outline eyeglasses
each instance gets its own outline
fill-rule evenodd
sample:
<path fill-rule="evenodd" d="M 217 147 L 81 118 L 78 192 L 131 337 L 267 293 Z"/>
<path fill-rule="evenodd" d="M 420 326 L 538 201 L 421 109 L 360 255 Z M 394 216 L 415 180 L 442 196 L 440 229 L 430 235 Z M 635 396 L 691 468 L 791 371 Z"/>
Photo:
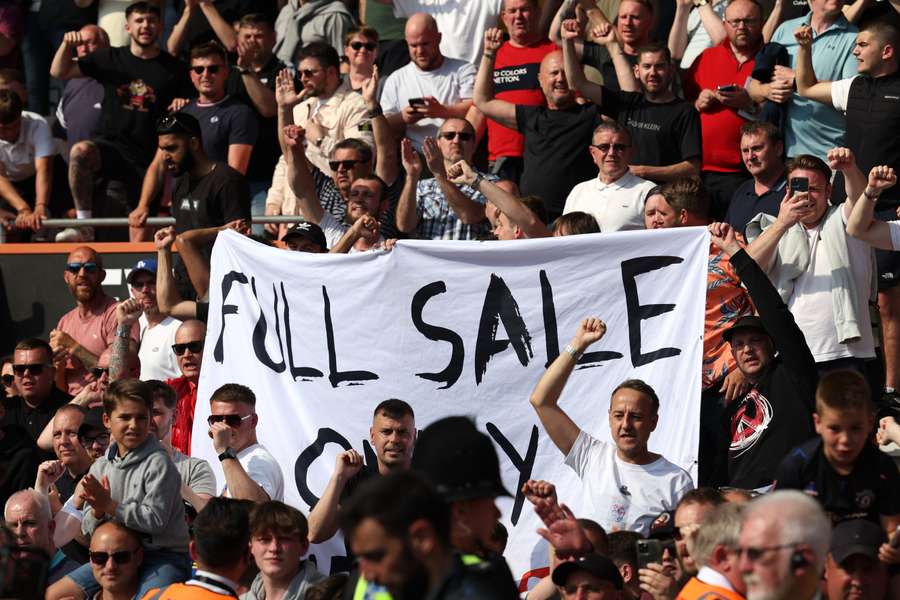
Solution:
<path fill-rule="evenodd" d="M 40 376 L 46 366 L 48 368 L 53 365 L 47 364 L 34 364 L 13 364 L 13 370 L 16 375 L 23 376 L 28 371 L 35 376 Z"/>
<path fill-rule="evenodd" d="M 0 379 L 4 385 L 9 386 L 14 382 L 14 375 L 8 374 L 0 376 Z"/>
<path fill-rule="evenodd" d="M 98 264 L 94 262 L 70 262 L 72 263 L 67 263 L 66 268 L 67 271 L 73 274 L 78 274 L 83 268 L 86 273 L 92 273 L 96 272 L 99 268 Z"/>
<path fill-rule="evenodd" d="M 759 21 L 755 18 L 746 18 L 744 19 L 736 19 L 730 20 L 726 19 L 725 22 L 735 29 L 739 28 L 740 26 L 749 27 L 753 25 Z"/>
<path fill-rule="evenodd" d="M 217 74 L 223 66 L 221 65 L 208 65 L 204 66 L 194 66 L 190 67 L 191 71 L 196 74 L 199 75 L 203 74 L 205 70 L 211 74 Z"/>
<path fill-rule="evenodd" d="M 602 143 L 604 144 L 591 144 L 591 146 L 599 150 L 601 153 L 606 154 L 611 150 L 617 153 L 622 153 L 630 147 L 630 145 L 618 143 L 612 144 Z"/>
<path fill-rule="evenodd" d="M 473 140 L 474 136 L 471 132 L 455 131 L 445 131 L 438 134 L 440 138 L 447 140 L 452 140 L 458 137 L 460 141 L 468 141 Z"/>
<path fill-rule="evenodd" d="M 110 433 L 100 433 L 96 435 L 80 435 L 79 437 L 85 447 L 89 447 L 95 444 L 98 444 L 105 447 L 108 446 L 110 439 Z"/>
<path fill-rule="evenodd" d="M 199 354 L 203 349 L 205 343 L 201 340 L 197 340 L 185 343 L 177 343 L 172 345 L 173 352 L 178 356 L 183 356 L 187 350 L 194 354 Z"/>
<path fill-rule="evenodd" d="M 101 566 L 105 565 L 110 558 L 118 565 L 128 564 L 132 559 L 134 551 L 128 550 L 123 550 L 110 553 L 106 552 L 89 552 L 89 557 L 91 562 L 96 565 Z"/>
<path fill-rule="evenodd" d="M 335 172 L 339 170 L 339 167 L 342 167 L 346 170 L 352 169 L 355 165 L 365 161 L 359 160 L 334 160 L 328 162 L 330 169 Z"/>
<path fill-rule="evenodd" d="M 365 43 L 357 41 L 353 41 L 348 45 L 355 51 L 359 51 L 362 47 L 371 52 L 374 51 L 377 47 L 376 43 L 372 42 L 365 42 Z"/>
<path fill-rule="evenodd" d="M 227 415 L 210 415 L 208 418 L 208 424 L 211 426 L 216 423 L 221 422 L 225 422 L 225 424 L 232 428 L 236 428 L 240 426 L 243 421 L 251 418 L 254 414 L 249 414 L 242 417 L 235 414 L 231 414 Z"/>
<path fill-rule="evenodd" d="M 92 376 L 93 374 L 94 379 L 99 380 L 104 374 L 109 375 L 110 370 L 111 369 L 107 368 L 96 367 L 91 370 Z"/>
<path fill-rule="evenodd" d="M 761 547 L 741 547 L 734 549 L 740 557 L 746 556 L 749 561 L 754 562 L 758 561 L 767 552 L 789 548 L 793 548 L 796 544 L 782 544 L 778 545 Z"/>
<path fill-rule="evenodd" d="M 323 71 L 320 69 L 304 69 L 297 72 L 303 77 L 310 78 Z"/>

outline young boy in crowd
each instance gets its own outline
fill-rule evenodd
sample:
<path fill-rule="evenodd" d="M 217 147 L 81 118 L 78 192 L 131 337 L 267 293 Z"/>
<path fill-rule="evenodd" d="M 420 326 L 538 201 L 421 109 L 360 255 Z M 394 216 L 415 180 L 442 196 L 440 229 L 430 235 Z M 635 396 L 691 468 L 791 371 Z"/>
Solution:
<path fill-rule="evenodd" d="M 880 524 L 890 536 L 900 523 L 900 476 L 892 460 L 872 443 L 871 437 L 874 427 L 874 407 L 868 386 L 863 376 L 855 371 L 832 371 L 820 380 L 816 393 L 815 428 L 818 436 L 793 449 L 782 462 L 776 475 L 775 489 L 797 489 L 817 498 L 831 518 L 834 524 L 847 519 L 864 518 Z M 886 562 L 900 562 L 900 553 L 886 544 L 881 549 L 882 559 Z"/>
<path fill-rule="evenodd" d="M 112 520 L 136 531 L 144 541 L 144 556 L 136 598 L 142 597 L 146 591 L 189 578 L 191 564 L 188 552 L 189 539 L 181 495 L 181 478 L 163 446 L 148 432 L 153 400 L 152 392 L 147 383 L 134 379 L 123 379 L 110 384 L 103 401 L 104 424 L 110 431 L 112 441 L 105 456 L 96 460 L 82 480 L 84 499 L 92 510 L 85 510 L 82 531 L 88 537 L 103 522 Z M 89 565 L 84 565 L 50 588 L 47 594 L 47 599 L 76 598 L 91 598 L 99 588 Z"/>

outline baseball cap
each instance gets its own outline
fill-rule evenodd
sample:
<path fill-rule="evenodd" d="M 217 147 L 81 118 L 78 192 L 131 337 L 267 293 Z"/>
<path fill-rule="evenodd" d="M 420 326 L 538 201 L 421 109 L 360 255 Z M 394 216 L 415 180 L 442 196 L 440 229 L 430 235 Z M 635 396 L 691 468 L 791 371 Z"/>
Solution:
<path fill-rule="evenodd" d="M 282 236 L 281 241 L 285 241 L 291 237 L 299 237 L 311 241 L 320 247 L 323 251 L 327 250 L 327 242 L 323 230 L 317 224 L 309 222 L 298 222 L 286 231 L 286 233 Z"/>
<path fill-rule="evenodd" d="M 753 315 L 747 315 L 740 318 L 728 329 L 723 334 L 723 338 L 730 343 L 735 332 L 741 329 L 755 329 L 761 331 L 767 335 L 769 335 L 760 317 Z"/>
<path fill-rule="evenodd" d="M 150 258 L 148 259 L 142 259 L 138 261 L 129 273 L 126 280 L 129 285 L 133 284 L 134 278 L 141 272 L 146 272 L 155 276 L 157 272 L 157 260 Z"/>
<path fill-rule="evenodd" d="M 875 523 L 866 519 L 850 519 L 838 523 L 833 530 L 830 551 L 835 562 L 839 564 L 851 556 L 861 554 L 878 561 L 878 551 L 880 546 L 887 541 L 886 535 L 883 529 Z"/>
<path fill-rule="evenodd" d="M 82 436 L 88 433 L 98 431 L 106 431 L 106 428 L 102 420 L 103 410 L 99 406 L 88 410 L 85 415 L 78 432 L 79 436 Z"/>
<path fill-rule="evenodd" d="M 559 586 L 564 586 L 570 575 L 576 572 L 582 571 L 604 580 L 612 583 L 618 591 L 623 589 L 623 579 L 615 565 L 609 558 L 598 554 L 589 554 L 572 561 L 562 562 L 557 565 L 552 574 L 552 582 Z"/>

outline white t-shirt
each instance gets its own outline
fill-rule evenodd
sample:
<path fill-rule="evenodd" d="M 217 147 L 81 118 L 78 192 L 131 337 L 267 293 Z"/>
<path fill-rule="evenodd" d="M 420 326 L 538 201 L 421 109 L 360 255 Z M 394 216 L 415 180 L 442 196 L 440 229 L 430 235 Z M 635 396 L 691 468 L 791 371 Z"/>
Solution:
<path fill-rule="evenodd" d="M 834 81 L 831 82 L 831 89 L 832 103 L 834 108 L 842 113 L 846 113 L 851 85 L 856 76 L 850 78 Z"/>
<path fill-rule="evenodd" d="M 480 59 L 483 48 L 483 34 L 486 29 L 498 26 L 498 20 L 502 7 L 502 0 L 393 0 L 394 15 L 399 18 L 407 18 L 416 13 L 427 13 L 434 18 L 442 35 L 440 46 L 442 54 L 447 57 L 459 59 L 474 64 Z"/>
<path fill-rule="evenodd" d="M 412 62 L 395 71 L 386 79 L 382 93 L 381 102 L 384 113 L 398 113 L 408 106 L 409 99 L 414 98 L 433 97 L 445 105 L 451 105 L 472 97 L 476 71 L 472 64 L 446 57 L 441 66 L 431 71 L 423 71 Z M 418 149 L 427 137 L 434 137 L 443 123 L 443 119 L 425 118 L 406 126 L 406 135 Z"/>
<path fill-rule="evenodd" d="M 654 183 L 627 172 L 613 183 L 605 184 L 597 178 L 577 184 L 571 191 L 566 201 L 563 214 L 574 212 L 585 212 L 595 217 L 600 227 L 601 232 L 608 232 L 626 230 L 644 229 L 644 204 L 648 192 L 655 187 Z"/>
<path fill-rule="evenodd" d="M 271 500 L 283 501 L 284 485 L 282 471 L 276 460 L 262 445 L 257 443 L 248 447 L 237 453 L 238 460 L 250 478 L 262 487 Z M 220 495 L 224 497 L 231 497 L 226 483 Z"/>
<path fill-rule="evenodd" d="M 0 175 L 4 176 L 11 181 L 18 182 L 34 176 L 36 172 L 35 159 L 57 155 L 57 149 L 48 124 L 43 117 L 35 113 L 24 111 L 21 114 L 21 127 L 18 139 L 14 142 L 0 141 Z"/>
<path fill-rule="evenodd" d="M 708 32 L 702 22 L 698 8 L 693 8 L 688 16 L 687 27 L 687 33 L 688 41 L 680 63 L 680 68 L 685 70 L 690 68 L 695 60 L 703 51 L 712 46 L 712 42 Z M 724 14 L 729 0 L 722 0 L 712 5 L 712 10 L 720 19 L 724 19 Z"/>
<path fill-rule="evenodd" d="M 153 379 L 163 381 L 181 376 L 181 372 L 177 362 L 172 346 L 175 342 L 175 334 L 182 321 L 167 316 L 163 321 L 151 328 L 145 316 L 142 314 L 139 319 L 140 335 L 140 344 L 138 353 L 140 360 L 140 379 L 144 381 Z"/>
<path fill-rule="evenodd" d="M 871 246 L 845 234 L 849 256 L 851 272 L 854 278 L 860 306 L 865 308 L 858 324 L 862 336 L 856 341 L 845 344 L 840 343 L 834 319 L 834 311 L 832 303 L 832 266 L 820 235 L 824 220 L 818 227 L 806 230 L 810 251 L 810 264 L 806 271 L 795 280 L 793 292 L 788 302 L 788 306 L 803 334 L 816 362 L 823 362 L 846 357 L 869 358 L 874 357 L 874 342 L 868 307 L 872 273 Z M 846 226 L 845 204 L 839 211 Z"/>
<path fill-rule="evenodd" d="M 634 531 L 647 535 L 653 522 L 660 513 L 674 509 L 682 496 L 694 486 L 691 476 L 681 468 L 662 457 L 647 465 L 638 465 L 624 462 L 617 457 L 617 451 L 614 445 L 598 440 L 582 430 L 565 459 L 565 464 L 574 470 L 581 479 L 593 509 L 593 513 L 583 515 L 596 521 L 608 532 L 623 530 Z"/>

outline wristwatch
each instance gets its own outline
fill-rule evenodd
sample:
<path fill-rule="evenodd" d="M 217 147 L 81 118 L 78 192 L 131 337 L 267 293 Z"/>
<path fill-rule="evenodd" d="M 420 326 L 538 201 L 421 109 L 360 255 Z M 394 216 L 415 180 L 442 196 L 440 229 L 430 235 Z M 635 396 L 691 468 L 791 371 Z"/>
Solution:
<path fill-rule="evenodd" d="M 706 5 L 709 4 L 709 0 L 693 0 L 693 5 L 698 8 Z"/>
<path fill-rule="evenodd" d="M 237 71 L 238 69 L 239 74 L 244 75 L 251 74 L 255 74 L 255 71 L 254 71 L 250 68 L 245 67 L 237 66 Z"/>
<path fill-rule="evenodd" d="M 227 447 L 222 453 L 217 456 L 220 462 L 230 459 L 238 460 L 238 456 L 231 447 Z"/>

